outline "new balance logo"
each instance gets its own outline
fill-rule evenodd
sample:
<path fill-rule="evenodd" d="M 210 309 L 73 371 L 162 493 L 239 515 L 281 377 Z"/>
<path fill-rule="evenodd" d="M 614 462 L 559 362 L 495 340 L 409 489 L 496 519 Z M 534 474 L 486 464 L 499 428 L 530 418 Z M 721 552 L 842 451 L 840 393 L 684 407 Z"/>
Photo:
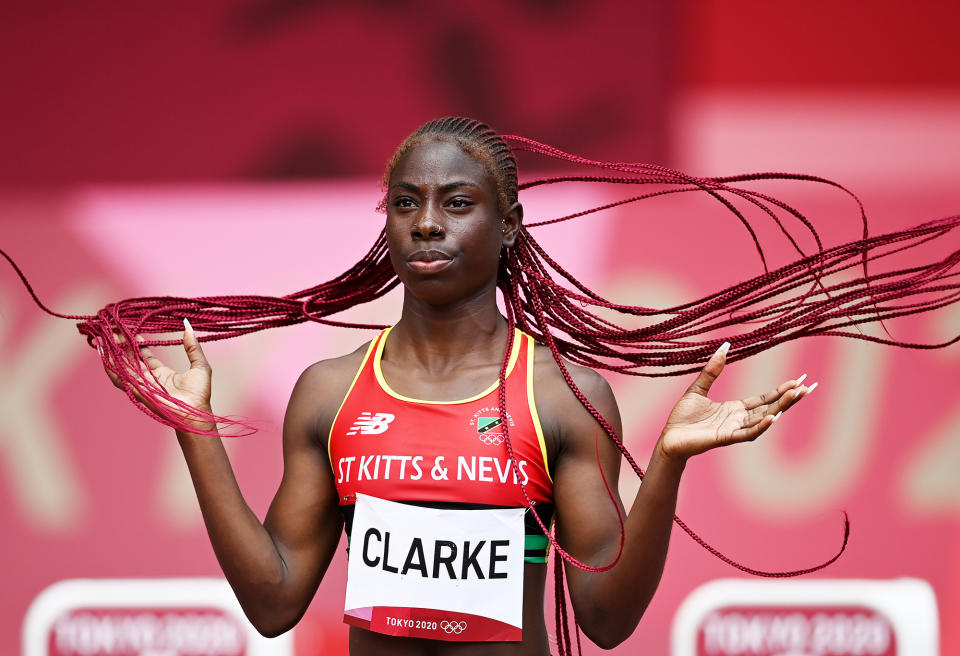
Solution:
<path fill-rule="evenodd" d="M 380 413 L 362 412 L 350 428 L 346 435 L 371 435 L 382 434 L 387 430 L 389 425 L 395 418 L 394 414 L 384 413 Z"/>

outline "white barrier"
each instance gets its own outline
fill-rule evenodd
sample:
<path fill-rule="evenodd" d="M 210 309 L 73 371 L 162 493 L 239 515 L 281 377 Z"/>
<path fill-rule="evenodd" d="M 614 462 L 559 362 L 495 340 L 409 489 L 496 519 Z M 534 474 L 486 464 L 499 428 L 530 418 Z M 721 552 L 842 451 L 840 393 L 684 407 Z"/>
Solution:
<path fill-rule="evenodd" d="M 674 619 L 671 644 L 673 656 L 939 656 L 939 645 L 937 605 L 932 588 L 925 580 L 903 578 L 892 580 L 805 580 L 769 581 L 726 579 L 710 582 L 694 590 L 682 603 Z"/>
<path fill-rule="evenodd" d="M 22 641 L 22 656 L 293 656 L 292 631 L 273 639 L 264 638 L 249 624 L 226 580 L 211 578 L 183 578 L 179 579 L 77 579 L 58 582 L 43 590 L 29 607 L 23 626 Z"/>

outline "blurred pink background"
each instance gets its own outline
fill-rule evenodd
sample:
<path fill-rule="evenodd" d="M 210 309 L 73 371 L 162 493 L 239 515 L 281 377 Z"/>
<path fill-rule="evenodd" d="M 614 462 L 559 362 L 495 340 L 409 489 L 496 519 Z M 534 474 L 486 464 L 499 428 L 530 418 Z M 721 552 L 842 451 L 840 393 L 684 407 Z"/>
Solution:
<path fill-rule="evenodd" d="M 460 113 L 595 159 L 661 162 L 704 176 L 781 169 L 838 179 L 864 200 L 876 234 L 960 212 L 960 82 L 954 38 L 960 7 L 954 3 L 841 3 L 549 1 L 449 3 L 222 0 L 204 3 L 34 3 L 5 8 L 0 23 L 0 144 L 0 246 L 18 260 L 43 301 L 60 312 L 89 313 L 118 298 L 153 295 L 284 294 L 327 280 L 359 259 L 380 228 L 378 174 L 398 141 L 432 117 Z M 728 368 L 715 396 L 749 395 L 805 371 L 822 387 L 760 442 L 703 456 L 689 464 L 678 514 L 727 555 L 762 569 L 794 569 L 825 559 L 839 543 L 840 509 L 849 511 L 854 527 L 847 555 L 819 576 L 883 578 L 916 576 L 932 583 L 940 608 L 942 654 L 960 653 L 960 552 L 960 348 L 911 352 L 846 340 L 797 341 Z M 144 417 L 113 388 L 72 324 L 40 313 L 8 267 L 0 275 L 0 512 L 4 585 L 0 597 L 0 653 L 17 653 L 25 608 L 44 587 L 63 578 L 214 575 L 218 572 L 172 432 Z M 536 237 L 581 280 L 617 301 L 654 306 L 695 298 L 762 271 L 740 225 L 700 199 L 673 197 L 542 230 Z M 309 325 L 209 345 L 216 410 L 260 419 L 261 433 L 229 444 L 237 475 L 254 511 L 264 513 L 280 478 L 279 423 L 298 372 L 314 361 L 353 349 L 371 334 Z M 632 639 L 614 653 L 667 654 L 670 621 L 683 598 L 704 581 L 738 575 L 676 531 L 660 591 Z M 612 378 L 624 415 L 627 445 L 645 462 L 667 411 L 689 380 Z M 340 623 L 346 562 L 342 550 L 295 635 L 297 655 L 345 653 L 346 626 Z M 764 187 L 811 216 L 829 245 L 859 237 L 858 217 L 848 197 L 800 184 Z M 550 188 L 522 197 L 529 221 L 603 203 L 609 190 Z M 959 332 L 960 306 L 889 327 L 899 339 L 937 343 Z M 349 315 L 373 322 L 393 322 L 400 302 L 397 294 Z M 620 491 L 630 500 L 637 482 L 624 475 Z M 774 264 L 787 262 L 790 252 L 773 247 Z M 172 348 L 165 359 L 185 362 Z"/>

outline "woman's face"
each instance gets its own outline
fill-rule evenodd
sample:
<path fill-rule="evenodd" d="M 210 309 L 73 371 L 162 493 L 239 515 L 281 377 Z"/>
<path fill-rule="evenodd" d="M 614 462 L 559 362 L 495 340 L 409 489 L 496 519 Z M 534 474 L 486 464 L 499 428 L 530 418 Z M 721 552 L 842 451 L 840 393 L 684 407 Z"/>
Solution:
<path fill-rule="evenodd" d="M 470 297 L 486 287 L 495 285 L 501 248 L 510 243 L 519 224 L 519 205 L 515 205 L 505 218 L 498 210 L 498 197 L 495 180 L 482 165 L 453 141 L 432 139 L 412 148 L 397 163 L 390 177 L 386 200 L 386 237 L 393 266 L 403 284 L 415 297 L 431 304 L 444 305 Z"/>

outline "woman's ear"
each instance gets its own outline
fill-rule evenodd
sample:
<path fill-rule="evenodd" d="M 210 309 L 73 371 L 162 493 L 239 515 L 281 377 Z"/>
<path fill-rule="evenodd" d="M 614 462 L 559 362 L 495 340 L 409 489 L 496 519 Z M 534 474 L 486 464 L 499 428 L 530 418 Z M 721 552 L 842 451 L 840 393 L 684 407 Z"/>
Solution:
<path fill-rule="evenodd" d="M 514 202 L 505 214 L 502 221 L 502 227 L 503 235 L 502 242 L 504 247 L 513 247 L 521 227 L 523 214 L 523 210 L 522 205 L 518 202 Z"/>

